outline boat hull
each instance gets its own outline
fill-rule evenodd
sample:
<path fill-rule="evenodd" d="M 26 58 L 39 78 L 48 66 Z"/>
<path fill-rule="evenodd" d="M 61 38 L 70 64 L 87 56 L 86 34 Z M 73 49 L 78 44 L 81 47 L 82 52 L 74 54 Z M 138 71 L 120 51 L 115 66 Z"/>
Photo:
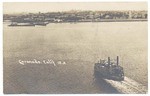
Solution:
<path fill-rule="evenodd" d="M 33 24 L 29 24 L 25 25 L 7 25 L 12 27 L 19 26 L 36 26 Z"/>

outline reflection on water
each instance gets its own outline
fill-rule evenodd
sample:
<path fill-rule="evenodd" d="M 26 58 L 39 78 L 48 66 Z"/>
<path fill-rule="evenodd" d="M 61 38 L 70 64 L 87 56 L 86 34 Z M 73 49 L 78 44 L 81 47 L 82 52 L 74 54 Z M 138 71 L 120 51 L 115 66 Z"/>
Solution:
<path fill-rule="evenodd" d="M 102 22 L 104 23 L 83 23 L 71 24 L 67 23 L 63 24 L 50 24 L 45 27 L 8 27 L 7 24 L 4 24 L 4 93 L 118 93 L 110 87 L 110 91 L 106 84 L 102 81 L 96 82 L 93 76 L 94 64 L 98 59 L 103 58 L 107 58 L 108 56 L 116 58 L 116 56 L 120 55 L 120 63 L 124 68 L 125 74 L 133 79 L 146 85 L 147 85 L 147 22 L 117 22 L 113 22 L 109 23 Z M 19 64 L 18 60 L 32 60 L 35 59 L 42 61 L 43 60 L 51 59 L 55 61 L 64 61 L 67 63 L 62 66 L 60 65 L 56 67 L 52 65 L 32 64 L 23 65 Z"/>

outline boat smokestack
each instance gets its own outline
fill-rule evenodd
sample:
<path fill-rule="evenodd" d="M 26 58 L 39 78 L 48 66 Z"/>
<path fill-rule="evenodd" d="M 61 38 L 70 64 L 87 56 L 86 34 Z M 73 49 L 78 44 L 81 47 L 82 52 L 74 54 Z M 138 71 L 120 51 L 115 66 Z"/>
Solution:
<path fill-rule="evenodd" d="M 110 67 L 110 57 L 108 57 L 108 64 Z"/>
<path fill-rule="evenodd" d="M 117 56 L 117 67 L 119 64 L 119 56 Z"/>

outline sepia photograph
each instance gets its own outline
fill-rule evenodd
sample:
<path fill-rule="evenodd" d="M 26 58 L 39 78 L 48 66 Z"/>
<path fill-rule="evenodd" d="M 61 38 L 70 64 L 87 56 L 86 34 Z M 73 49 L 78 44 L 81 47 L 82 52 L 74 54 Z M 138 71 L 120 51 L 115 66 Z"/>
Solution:
<path fill-rule="evenodd" d="M 3 2 L 3 78 L 3 93 L 6 94 L 148 94 L 148 2 Z"/>

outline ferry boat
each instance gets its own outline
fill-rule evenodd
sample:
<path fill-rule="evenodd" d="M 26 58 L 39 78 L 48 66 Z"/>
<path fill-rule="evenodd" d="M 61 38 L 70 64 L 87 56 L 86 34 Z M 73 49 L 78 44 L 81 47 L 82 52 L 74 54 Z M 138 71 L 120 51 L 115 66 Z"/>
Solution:
<path fill-rule="evenodd" d="M 100 62 L 96 63 L 95 62 L 94 71 L 95 76 L 97 76 L 103 79 L 110 79 L 118 81 L 123 81 L 124 79 L 124 74 L 123 67 L 119 66 L 119 58 L 117 55 L 117 62 L 112 62 L 110 59 L 110 57 L 108 57 L 108 61 L 104 60 L 100 60 Z"/>

